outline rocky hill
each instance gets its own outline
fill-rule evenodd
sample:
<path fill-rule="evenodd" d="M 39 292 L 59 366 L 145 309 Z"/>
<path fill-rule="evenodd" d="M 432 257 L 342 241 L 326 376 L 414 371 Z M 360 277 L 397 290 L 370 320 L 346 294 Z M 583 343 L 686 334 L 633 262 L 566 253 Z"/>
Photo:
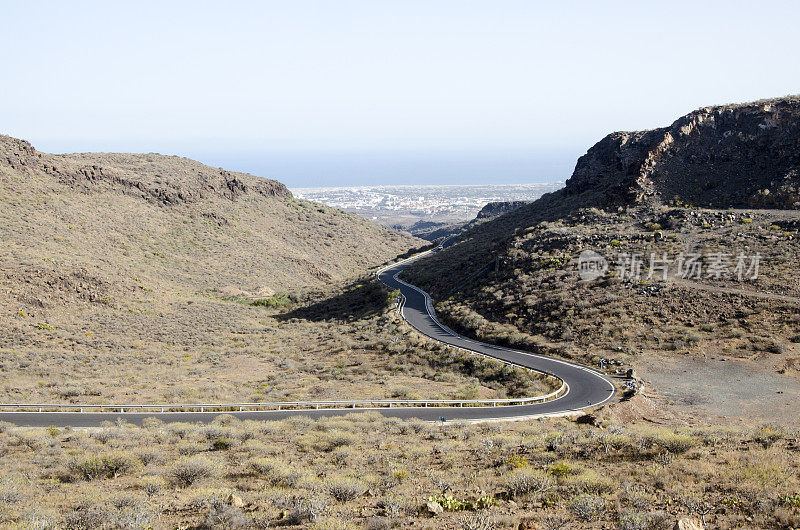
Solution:
<path fill-rule="evenodd" d="M 26 141 L 0 135 L 0 160 L 8 171 L 26 174 L 40 172 L 55 177 L 59 183 L 84 192 L 115 190 L 165 205 L 172 205 L 196 202 L 212 195 L 234 200 L 248 193 L 269 197 L 292 197 L 287 188 L 279 182 L 213 168 L 186 158 L 148 154 L 108 153 L 91 153 L 60 155 L 50 155 L 38 152 Z"/>
<path fill-rule="evenodd" d="M 621 206 L 655 200 L 664 204 L 679 202 L 696 206 L 720 208 L 800 208 L 800 97 L 788 97 L 745 104 L 706 107 L 681 117 L 668 127 L 645 132 L 619 132 L 611 134 L 596 144 L 579 160 L 563 194 L 569 197 L 585 195 L 586 201 L 600 207 Z"/>
<path fill-rule="evenodd" d="M 543 221 L 556 221 L 588 208 L 597 208 L 612 212 L 629 210 L 633 213 L 666 207 L 800 209 L 800 95 L 741 104 L 706 107 L 683 116 L 667 127 L 648 131 L 612 133 L 595 144 L 577 162 L 572 175 L 562 189 L 543 195 L 540 199 L 494 216 L 490 222 L 471 223 L 461 239 L 466 245 L 456 245 L 440 258 L 444 261 L 454 259 L 461 265 L 453 268 L 464 273 L 484 265 L 505 248 L 514 234 Z M 496 210 L 493 206 L 488 213 L 492 216 Z"/>
<path fill-rule="evenodd" d="M 214 168 L 181 157 L 152 154 L 84 154 L 52 155 L 36 151 L 28 142 L 0 136 L 0 177 L 5 265 L 41 264 L 44 257 L 58 263 L 60 274 L 73 267 L 96 269 L 99 276 L 127 271 L 132 276 L 168 279 L 181 287 L 206 291 L 224 289 L 251 292 L 273 292 L 320 286 L 353 276 L 420 243 L 412 238 L 380 228 L 356 216 L 329 207 L 297 199 L 280 182 Z"/>
<path fill-rule="evenodd" d="M 800 208 L 800 97 L 793 96 L 744 104 L 705 107 L 681 117 L 669 126 L 649 131 L 611 133 L 593 146 L 578 161 L 574 171 L 565 188 L 548 196 L 544 202 L 558 213 L 581 207 L 617 208 L 645 204 L 681 204 L 717 208 Z"/>
<path fill-rule="evenodd" d="M 800 99 L 792 97 L 747 104 L 705 108 L 682 117 L 669 127 L 653 131 L 610 134 L 581 157 L 565 188 L 487 221 L 475 223 L 457 238 L 456 243 L 407 269 L 404 275 L 433 294 L 441 316 L 451 327 L 479 338 L 596 364 L 601 358 L 615 362 L 604 367 L 656 367 L 643 375 L 658 387 L 656 371 L 663 368 L 665 358 L 674 363 L 678 352 L 697 362 L 712 356 L 749 362 L 742 372 L 779 374 L 794 378 L 785 387 L 800 382 L 800 283 L 795 270 L 800 257 L 800 212 L 798 208 L 798 165 L 800 161 Z M 607 266 L 599 276 L 586 280 L 579 273 L 579 255 L 589 251 Z M 756 276 L 744 274 L 756 255 L 760 264 Z M 696 256 L 695 274 L 686 272 L 686 256 Z M 733 415 L 743 412 L 728 405 L 719 408 Z M 712 393 L 702 398 L 713 404 L 718 396 Z M 748 389 L 751 395 L 764 389 Z"/>

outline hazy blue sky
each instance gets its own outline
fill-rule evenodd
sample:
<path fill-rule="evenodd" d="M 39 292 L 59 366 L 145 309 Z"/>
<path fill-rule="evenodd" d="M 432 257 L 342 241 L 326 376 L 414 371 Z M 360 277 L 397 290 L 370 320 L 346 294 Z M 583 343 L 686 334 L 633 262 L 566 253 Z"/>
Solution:
<path fill-rule="evenodd" d="M 0 65 L 0 132 L 27 139 L 42 151 L 143 151 L 186 155 L 211 164 L 276 178 L 292 186 L 352 185 L 370 183 L 519 183 L 568 178 L 577 157 L 609 131 L 659 127 L 700 106 L 800 93 L 799 30 L 800 2 L 538 2 L 531 0 L 332 0 L 137 2 L 50 2 L 0 0 L 2 61 Z"/>

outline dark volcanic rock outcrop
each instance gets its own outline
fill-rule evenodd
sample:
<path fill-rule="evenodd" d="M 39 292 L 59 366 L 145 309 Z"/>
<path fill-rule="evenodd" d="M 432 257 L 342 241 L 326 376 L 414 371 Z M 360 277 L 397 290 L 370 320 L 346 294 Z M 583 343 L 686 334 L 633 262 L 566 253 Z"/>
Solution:
<path fill-rule="evenodd" d="M 800 208 L 800 97 L 792 96 L 746 104 L 706 107 L 681 117 L 668 127 L 642 132 L 615 132 L 605 137 L 578 160 L 576 167 L 564 190 L 554 193 L 549 199 L 557 199 L 570 207 L 593 206 L 611 208 L 647 203 L 684 203 L 698 206 L 721 208 L 733 207 Z"/>

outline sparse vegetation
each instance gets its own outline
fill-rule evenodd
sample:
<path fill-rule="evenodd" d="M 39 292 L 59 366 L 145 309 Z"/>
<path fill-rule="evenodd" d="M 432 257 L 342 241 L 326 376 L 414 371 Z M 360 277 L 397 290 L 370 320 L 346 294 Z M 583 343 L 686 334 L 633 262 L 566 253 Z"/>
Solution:
<path fill-rule="evenodd" d="M 673 526 L 679 516 L 704 517 L 708 527 L 776 528 L 800 517 L 800 462 L 796 457 L 797 432 L 768 425 L 745 430 L 719 426 L 669 428 L 640 425 L 615 425 L 604 416 L 602 428 L 561 419 L 503 424 L 428 423 L 385 418 L 376 413 L 355 413 L 316 421 L 298 417 L 272 422 L 240 421 L 232 417 L 219 417 L 211 425 L 165 424 L 154 420 L 139 428 L 121 422 L 93 432 L 65 429 L 57 433 L 7 426 L 0 430 L 0 446 L 5 448 L 0 498 L 5 524 L 24 526 L 45 518 L 58 527 L 97 528 L 99 524 L 137 525 L 158 528 L 198 527 L 243 528 L 348 523 L 356 527 L 383 528 L 412 524 L 456 529 L 488 522 L 513 528 L 528 520 L 544 528 L 597 528 L 601 526 L 652 530 Z M 221 432 L 233 442 L 226 451 L 214 450 L 209 440 L 219 440 Z M 349 442 L 330 452 L 316 440 L 345 439 Z M 598 440 L 608 433 L 614 438 L 607 450 Z M 668 447 L 675 451 L 669 460 L 658 462 Z M 185 443 L 196 448 L 186 456 L 181 449 Z"/>
<path fill-rule="evenodd" d="M 618 375 L 645 371 L 650 398 L 656 399 L 665 418 L 680 414 L 682 406 L 691 405 L 696 416 L 703 409 L 730 416 L 746 413 L 755 422 L 769 409 L 768 421 L 791 421 L 789 407 L 771 407 L 776 392 L 800 390 L 800 364 L 796 339 L 800 334 L 800 320 L 795 316 L 800 302 L 800 282 L 792 264 L 800 261 L 800 215 L 791 212 L 702 210 L 658 206 L 611 213 L 593 209 L 577 209 L 559 218 L 540 221 L 548 216 L 548 210 L 525 207 L 471 229 L 461 237 L 461 242 L 406 269 L 404 278 L 428 290 L 434 297 L 439 318 L 456 331 L 481 340 L 586 363 Z M 592 250 L 609 260 L 607 273 L 595 281 L 581 281 L 576 260 L 583 250 Z M 700 370 L 720 379 L 679 391 L 669 371 L 681 363 L 688 374 Z M 702 275 L 686 281 L 677 276 L 676 259 L 689 250 L 702 255 Z M 739 253 L 761 256 L 758 279 L 738 279 L 734 273 Z M 716 397 L 740 389 L 739 379 L 744 379 L 750 397 L 760 404 L 746 409 Z M 710 257 L 719 253 L 730 258 L 729 275 L 717 279 L 709 276 Z M 621 273 L 620 256 L 641 256 L 637 277 Z M 651 269 L 650 255 L 670 260 L 668 278 Z M 709 360 L 719 358 L 742 360 L 735 364 L 715 366 Z M 680 399 L 661 400 L 657 391 L 682 394 Z M 725 374 L 725 366 L 743 373 L 735 378 Z M 777 373 L 787 377 L 789 387 L 772 375 Z M 770 381 L 756 385 L 755 379 Z"/>
<path fill-rule="evenodd" d="M 387 231 L 357 216 L 292 197 L 282 183 L 209 167 L 184 158 L 157 155 L 109 154 L 50 155 L 38 152 L 25 142 L 0 135 L 0 222 L 3 244 L 0 248 L 0 357 L 4 358 L 0 402 L 19 402 L 148 403 L 245 402 L 292 399 L 335 399 L 361 388 L 366 397 L 382 397 L 383 379 L 391 374 L 379 367 L 365 378 L 360 372 L 384 355 L 378 339 L 386 343 L 400 340 L 370 316 L 341 326 L 333 314 L 329 323 L 309 319 L 281 320 L 275 315 L 325 299 L 375 266 L 427 244 L 398 232 Z M 395 378 L 424 395 L 453 394 L 469 381 L 435 382 L 416 373 Z"/>
<path fill-rule="evenodd" d="M 217 475 L 219 466 L 217 463 L 204 456 L 194 455 L 196 456 L 184 457 L 176 462 L 167 470 L 167 475 L 174 484 L 181 487 L 185 487 L 190 486 L 204 479 L 208 479 Z"/>
<path fill-rule="evenodd" d="M 291 299 L 287 294 L 283 293 L 278 293 L 267 298 L 253 300 L 251 305 L 255 306 L 275 308 L 280 307 L 287 306 L 291 304 Z"/>

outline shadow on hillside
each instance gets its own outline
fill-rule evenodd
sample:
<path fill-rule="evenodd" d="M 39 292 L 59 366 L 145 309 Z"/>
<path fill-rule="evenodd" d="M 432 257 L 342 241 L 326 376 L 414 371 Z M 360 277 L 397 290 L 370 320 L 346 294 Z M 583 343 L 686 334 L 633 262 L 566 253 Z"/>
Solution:
<path fill-rule="evenodd" d="M 365 278 L 348 285 L 345 289 L 332 295 L 328 293 L 320 293 L 313 295 L 308 304 L 276 316 L 279 320 L 300 319 L 314 321 L 325 321 L 334 320 L 351 322 L 379 315 L 386 307 L 389 290 L 375 278 Z"/>

